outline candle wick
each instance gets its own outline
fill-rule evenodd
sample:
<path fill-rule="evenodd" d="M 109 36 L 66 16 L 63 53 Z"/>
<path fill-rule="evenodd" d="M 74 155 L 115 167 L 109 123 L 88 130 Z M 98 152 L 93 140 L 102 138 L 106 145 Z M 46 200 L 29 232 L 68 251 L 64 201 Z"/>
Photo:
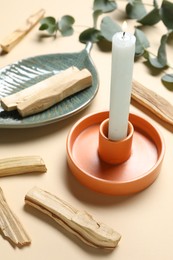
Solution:
<path fill-rule="evenodd" d="M 123 33 L 123 39 L 125 35 L 125 30 Z"/>

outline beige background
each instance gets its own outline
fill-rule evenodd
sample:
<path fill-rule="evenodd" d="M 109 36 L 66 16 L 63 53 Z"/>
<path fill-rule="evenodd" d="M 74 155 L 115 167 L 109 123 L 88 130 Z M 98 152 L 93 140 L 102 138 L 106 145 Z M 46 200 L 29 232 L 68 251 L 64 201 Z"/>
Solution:
<path fill-rule="evenodd" d="M 112 197 L 95 193 L 80 185 L 76 179 L 71 175 L 66 162 L 66 141 L 67 135 L 74 123 L 80 118 L 90 113 L 109 109 L 109 98 L 111 53 L 101 52 L 97 45 L 94 45 L 91 55 L 99 74 L 100 86 L 97 96 L 88 108 L 67 120 L 38 128 L 13 130 L 0 129 L 0 157 L 37 154 L 43 157 L 49 170 L 44 174 L 31 174 L 1 178 L 0 183 L 8 202 L 13 210 L 21 220 L 32 239 L 32 244 L 21 249 L 13 247 L 0 235 L 0 260 L 34 260 L 38 259 L 47 260 L 85 259 L 152 260 L 169 260 L 173 259 L 173 164 L 172 156 L 173 142 L 172 133 L 173 129 L 159 120 L 145 109 L 132 103 L 130 111 L 145 118 L 158 128 L 164 137 L 166 146 L 166 152 L 161 172 L 154 184 L 144 191 L 135 195 L 127 197 Z M 20 59 L 42 54 L 80 51 L 84 47 L 78 40 L 79 33 L 87 26 L 92 26 L 92 1 L 72 0 L 41 0 L 30 1 L 16 0 L 10 1 L 0 0 L 1 7 L 0 16 L 0 40 L 22 24 L 25 18 L 41 8 L 45 8 L 46 16 L 51 15 L 57 17 L 67 14 L 74 15 L 76 22 L 74 36 L 65 38 L 58 36 L 56 40 L 52 38 L 47 38 L 40 41 L 39 36 L 38 25 L 8 54 L 0 57 L 0 68 Z M 32 208 L 24 207 L 24 195 L 35 185 L 51 192 L 78 208 L 85 209 L 101 221 L 108 224 L 123 235 L 117 248 L 110 253 L 100 250 L 90 248 L 65 231 L 47 217 Z M 144 62 L 140 61 L 134 66 L 134 78 L 147 87 L 153 90 L 164 97 L 172 103 L 173 93 L 165 88 L 161 83 L 159 75 L 153 75 L 146 66 Z M 152 44 L 151 50 L 156 53 L 161 34 L 167 31 L 159 24 L 151 28 L 146 28 L 146 32 Z M 120 9 L 111 15 L 121 23 L 124 19 L 123 13 Z M 126 2 L 117 3 L 123 8 Z M 171 52 L 169 56 L 170 62 L 173 57 Z"/>

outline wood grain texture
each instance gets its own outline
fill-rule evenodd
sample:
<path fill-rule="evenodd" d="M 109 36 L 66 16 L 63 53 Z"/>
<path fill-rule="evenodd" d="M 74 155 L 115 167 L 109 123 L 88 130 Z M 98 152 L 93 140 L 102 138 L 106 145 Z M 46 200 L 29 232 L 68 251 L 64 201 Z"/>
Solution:
<path fill-rule="evenodd" d="M 39 22 L 42 17 L 43 19 L 44 13 L 45 15 L 45 11 L 46 10 L 42 9 L 37 12 L 29 17 L 26 21 L 24 25 L 23 25 L 19 28 L 14 31 L 0 42 L 0 45 L 3 51 L 8 53 L 9 52 L 10 52 L 13 47 L 18 44 L 29 31 Z"/>
<path fill-rule="evenodd" d="M 19 156 L 17 157 L 1 158 L 0 161 L 0 177 L 2 177 L 12 175 L 16 175 L 18 174 L 40 172 L 40 173 L 45 172 L 47 171 L 45 164 L 43 160 L 40 156 Z"/>
<path fill-rule="evenodd" d="M 121 235 L 115 231 L 110 227 L 96 220 L 89 214 L 85 211 L 78 210 L 68 203 L 59 198 L 52 194 L 37 187 L 34 187 L 26 194 L 25 199 L 26 204 L 30 205 L 36 208 L 44 213 L 48 215 L 59 224 L 68 231 L 72 233 L 82 240 L 85 243 L 93 247 L 108 249 L 114 249 L 117 245 L 120 239 L 121 239 Z"/>
<path fill-rule="evenodd" d="M 171 125 L 173 125 L 173 106 L 165 99 L 156 93 L 143 86 L 143 85 L 138 82 L 134 80 L 133 79 L 132 90 L 132 98 L 140 104 L 148 109 L 164 121 L 170 124 Z"/>
<path fill-rule="evenodd" d="M 23 246 L 31 243 L 31 240 L 26 232 L 23 227 L 21 223 L 17 217 L 13 212 L 7 202 L 4 195 L 3 191 L 0 186 L 0 228 L 5 237 L 7 237 L 10 241 L 16 245 L 18 245 Z"/>

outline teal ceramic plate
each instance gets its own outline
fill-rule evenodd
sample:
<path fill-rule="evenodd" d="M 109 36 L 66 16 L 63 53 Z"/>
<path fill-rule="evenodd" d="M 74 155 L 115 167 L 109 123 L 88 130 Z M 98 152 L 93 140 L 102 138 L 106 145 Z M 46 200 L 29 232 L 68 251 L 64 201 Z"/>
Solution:
<path fill-rule="evenodd" d="M 23 118 L 19 115 L 17 111 L 12 111 L 10 112 L 4 111 L 2 107 L 0 107 L 0 128 L 22 128 L 35 127 L 52 123 L 59 121 L 73 115 L 88 106 L 94 98 L 97 93 L 98 89 L 98 77 L 97 72 L 90 57 L 89 53 L 92 45 L 89 43 L 83 51 L 74 53 L 51 54 L 38 56 L 25 59 L 16 62 L 10 65 L 0 69 L 0 98 L 4 97 L 13 93 L 17 92 L 34 84 L 66 69 L 71 66 L 75 66 L 79 68 L 79 69 L 86 68 L 91 72 L 92 76 L 92 86 L 84 90 L 65 99 L 59 103 L 48 109 L 40 113 L 30 116 Z"/>

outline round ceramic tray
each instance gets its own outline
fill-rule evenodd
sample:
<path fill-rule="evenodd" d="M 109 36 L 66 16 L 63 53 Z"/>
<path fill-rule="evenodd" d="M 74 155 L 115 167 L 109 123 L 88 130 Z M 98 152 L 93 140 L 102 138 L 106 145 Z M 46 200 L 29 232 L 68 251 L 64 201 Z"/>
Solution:
<path fill-rule="evenodd" d="M 109 113 L 106 111 L 87 116 L 78 121 L 71 130 L 67 138 L 67 157 L 69 168 L 74 175 L 82 184 L 95 191 L 112 195 L 129 195 L 143 190 L 153 183 L 159 174 L 165 151 L 164 141 L 157 129 L 146 120 L 136 115 L 132 114 L 129 115 L 129 121 L 134 125 L 134 132 L 132 146 L 132 152 L 130 158 L 122 164 L 112 165 L 101 160 L 98 154 L 98 144 L 99 128 L 102 121 L 109 117 Z"/>

